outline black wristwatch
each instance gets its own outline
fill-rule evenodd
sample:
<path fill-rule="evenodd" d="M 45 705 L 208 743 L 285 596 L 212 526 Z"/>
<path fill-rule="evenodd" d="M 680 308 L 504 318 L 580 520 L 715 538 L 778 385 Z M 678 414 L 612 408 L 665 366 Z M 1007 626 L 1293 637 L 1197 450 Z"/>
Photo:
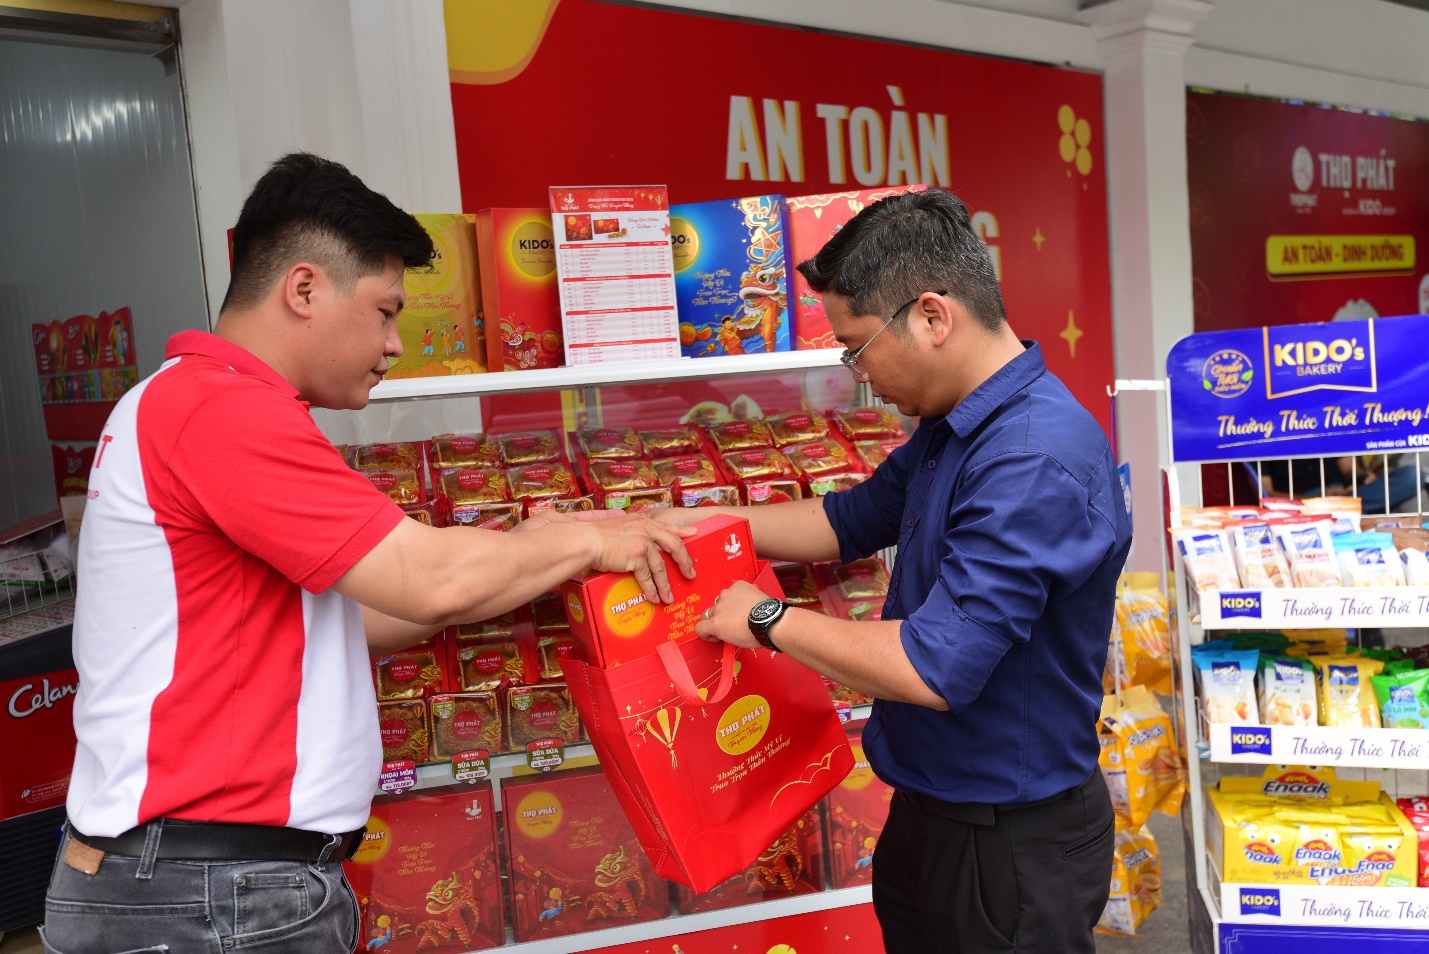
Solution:
<path fill-rule="evenodd" d="M 769 630 L 784 614 L 789 607 L 788 603 L 777 599 L 769 598 L 757 603 L 751 610 L 748 617 L 748 627 L 758 643 L 763 647 L 772 651 L 781 651 L 773 642 L 769 635 Z"/>

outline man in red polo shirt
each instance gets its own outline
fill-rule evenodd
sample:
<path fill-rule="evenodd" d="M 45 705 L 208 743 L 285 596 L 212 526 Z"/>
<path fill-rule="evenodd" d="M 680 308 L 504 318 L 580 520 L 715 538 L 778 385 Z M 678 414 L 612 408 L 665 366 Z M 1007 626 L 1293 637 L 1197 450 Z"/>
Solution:
<path fill-rule="evenodd" d="M 405 269 L 427 265 L 434 247 L 418 223 L 336 163 L 296 153 L 280 160 L 256 183 L 235 227 L 233 275 L 214 335 L 187 331 L 171 338 L 165 364 L 120 401 L 104 428 L 93 466 L 81 550 L 84 571 L 75 611 L 74 652 L 82 683 L 74 705 L 78 746 L 68 799 L 69 825 L 47 898 L 46 947 L 69 953 L 166 950 L 172 954 L 257 947 L 347 954 L 357 942 L 357 905 L 339 864 L 361 837 L 382 758 L 367 651 L 404 648 L 451 622 L 498 616 L 587 568 L 635 572 L 649 598 L 670 598 L 659 551 L 667 550 L 693 574 L 677 532 L 642 517 L 536 518 L 509 535 L 467 528 L 435 529 L 412 520 L 345 463 L 312 421 L 309 406 L 360 409 L 401 347 L 396 329 Z"/>

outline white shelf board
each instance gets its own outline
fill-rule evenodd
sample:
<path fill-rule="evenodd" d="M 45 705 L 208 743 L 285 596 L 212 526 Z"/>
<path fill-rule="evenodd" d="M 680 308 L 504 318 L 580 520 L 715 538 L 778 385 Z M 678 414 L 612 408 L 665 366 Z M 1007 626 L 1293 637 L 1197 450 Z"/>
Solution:
<path fill-rule="evenodd" d="M 1429 731 L 1421 729 L 1383 729 L 1343 727 L 1237 726 L 1216 724 L 1209 726 L 1209 759 L 1214 762 L 1264 764 L 1307 764 L 1323 766 L 1429 770 Z"/>
<path fill-rule="evenodd" d="M 1324 588 L 1217 591 L 1209 591 L 1200 595 L 1201 627 L 1206 630 L 1279 630 L 1285 628 L 1429 627 L 1429 587 L 1407 587 L 1328 587 Z"/>
<path fill-rule="evenodd" d="M 536 392 L 575 388 L 604 387 L 740 375 L 802 371 L 838 367 L 842 349 L 831 348 L 762 354 L 617 362 L 533 370 L 384 380 L 371 391 L 370 400 L 374 402 L 398 401 L 406 399 Z"/>
<path fill-rule="evenodd" d="M 714 929 L 871 902 L 871 886 L 850 887 L 761 902 L 733 908 L 683 915 L 673 914 L 663 919 L 505 946 L 501 951 L 519 951 L 523 954 L 571 954 Z"/>
<path fill-rule="evenodd" d="M 1207 854 L 1209 882 L 1201 891 L 1209 912 L 1217 922 L 1281 926 L 1288 928 L 1313 926 L 1342 928 L 1429 931 L 1429 888 L 1372 886 L 1364 887 L 1223 882 L 1213 856 Z"/>

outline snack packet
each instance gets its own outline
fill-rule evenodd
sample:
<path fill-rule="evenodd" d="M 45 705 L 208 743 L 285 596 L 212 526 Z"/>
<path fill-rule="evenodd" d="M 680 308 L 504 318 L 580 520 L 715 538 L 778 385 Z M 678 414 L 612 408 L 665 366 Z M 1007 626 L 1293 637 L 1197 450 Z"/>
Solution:
<path fill-rule="evenodd" d="M 1380 587 L 1404 585 L 1405 580 L 1402 565 L 1394 548 L 1391 535 L 1387 533 L 1346 533 L 1333 537 L 1333 543 L 1343 585 L 1353 587 Z"/>
<path fill-rule="evenodd" d="M 900 439 L 860 441 L 855 443 L 855 450 L 868 469 L 872 470 L 884 462 L 891 453 L 907 441 Z"/>
<path fill-rule="evenodd" d="M 1259 654 L 1256 650 L 1212 650 L 1193 654 L 1192 660 L 1201 689 L 1203 710 L 1208 724 L 1252 725 L 1261 724 L 1255 694 L 1254 677 Z"/>
<path fill-rule="evenodd" d="M 664 486 L 673 485 L 678 479 L 682 490 L 694 489 L 719 485 L 722 481 L 712 461 L 703 454 L 686 455 L 654 460 L 653 467 L 659 483 Z"/>
<path fill-rule="evenodd" d="M 456 506 L 462 506 L 506 501 L 510 499 L 509 487 L 506 477 L 499 470 L 487 468 L 463 468 L 442 471 L 439 480 L 440 491 Z"/>
<path fill-rule="evenodd" d="M 1386 728 L 1405 729 L 1429 729 L 1429 668 L 1393 674 L 1377 674 L 1370 677 L 1380 709 L 1382 725 Z"/>
<path fill-rule="evenodd" d="M 765 418 L 776 445 L 782 447 L 787 445 L 817 440 L 828 437 L 829 431 L 827 421 L 820 415 L 804 411 L 798 411 L 774 415 Z"/>
<path fill-rule="evenodd" d="M 784 455 L 773 449 L 757 448 L 730 452 L 723 455 L 723 459 L 730 473 L 737 478 L 747 480 L 756 480 L 796 476 L 793 467 Z"/>
<path fill-rule="evenodd" d="M 1429 586 L 1429 559 L 1422 550 L 1410 548 L 1400 550 L 1399 555 L 1406 584 L 1412 586 Z"/>
<path fill-rule="evenodd" d="M 1352 656 L 1315 656 L 1308 657 L 1317 670 L 1318 697 L 1322 725 L 1378 728 L 1382 726 L 1380 711 L 1372 689 L 1371 676 L 1381 673 L 1383 662 Z"/>
<path fill-rule="evenodd" d="M 1187 574 L 1198 594 L 1218 590 L 1235 589 L 1240 585 L 1227 534 L 1222 530 L 1198 529 L 1173 530 L 1173 540 L 1183 559 Z"/>
<path fill-rule="evenodd" d="M 724 453 L 753 448 L 769 448 L 774 446 L 773 437 L 767 425 L 762 421 L 751 421 L 743 420 L 711 425 L 706 432 L 718 451 Z"/>
<path fill-rule="evenodd" d="M 1109 693 L 1116 678 L 1115 670 L 1119 664 L 1122 688 L 1133 684 L 1142 685 L 1164 694 L 1171 694 L 1171 639 L 1169 629 L 1169 610 L 1166 598 L 1155 586 L 1156 574 L 1145 574 L 1148 580 L 1136 580 L 1118 594 L 1112 632 L 1112 649 L 1108 655 L 1108 673 L 1103 683 Z M 1144 574 L 1129 574 L 1124 578 L 1130 581 Z"/>
<path fill-rule="evenodd" d="M 1341 581 L 1334 557 L 1332 536 L 1329 521 L 1275 523 L 1274 529 L 1277 540 L 1289 560 L 1293 585 L 1300 588 L 1339 586 Z"/>
<path fill-rule="evenodd" d="M 465 435 L 449 434 L 438 435 L 433 438 L 433 454 L 438 470 L 473 467 L 480 468 L 494 468 L 500 465 L 500 450 L 496 443 L 483 433 Z"/>
<path fill-rule="evenodd" d="M 775 504 L 803 499 L 802 487 L 799 479 L 789 478 L 782 478 L 771 480 L 746 481 L 743 485 L 746 504 L 751 506 Z"/>
<path fill-rule="evenodd" d="M 1331 516 L 1335 533 L 1346 532 L 1357 533 L 1361 530 L 1362 514 L 1362 501 L 1356 496 L 1332 496 L 1329 497 L 1306 498 L 1302 503 L 1305 513 L 1324 514 Z"/>
<path fill-rule="evenodd" d="M 676 456 L 696 453 L 702 450 L 701 438 L 693 427 L 683 426 L 674 428 L 651 430 L 641 430 L 639 434 L 640 440 L 648 455 L 654 457 Z"/>
<path fill-rule="evenodd" d="M 1145 823 L 1154 810 L 1176 816 L 1186 791 L 1186 775 L 1183 763 L 1176 749 L 1172 721 L 1151 692 L 1145 686 L 1133 686 L 1123 692 L 1111 714 L 1102 720 L 1114 733 L 1125 773 L 1126 804 L 1117 821 L 1124 827 L 1135 830 Z"/>
<path fill-rule="evenodd" d="M 373 485 L 400 506 L 409 506 L 424 503 L 423 489 L 417 472 L 414 468 L 408 467 L 378 468 L 373 467 L 360 471 Z"/>
<path fill-rule="evenodd" d="M 497 438 L 503 464 L 510 466 L 557 459 L 561 456 L 560 445 L 553 432 L 546 430 L 536 430 L 503 435 Z"/>
<path fill-rule="evenodd" d="M 1260 691 L 1259 701 L 1261 715 L 1265 725 L 1313 726 L 1317 724 L 1315 669 L 1309 662 L 1291 657 L 1261 656 L 1259 663 Z"/>
<path fill-rule="evenodd" d="M 718 506 L 740 506 L 740 495 L 737 487 L 726 485 L 719 486 L 701 487 L 686 490 L 682 487 L 680 497 L 680 506 L 687 507 Z"/>
<path fill-rule="evenodd" d="M 885 407 L 835 407 L 828 413 L 835 426 L 851 441 L 884 441 L 896 438 L 906 439 L 903 428 L 897 418 Z"/>
<path fill-rule="evenodd" d="M 590 476 L 595 483 L 607 492 L 639 490 L 660 486 L 660 481 L 653 466 L 649 461 L 639 460 L 595 460 L 590 462 Z"/>
<path fill-rule="evenodd" d="M 1230 530 L 1232 547 L 1242 586 L 1255 589 L 1284 588 L 1290 586 L 1290 570 L 1284 555 L 1274 538 L 1274 534 L 1269 524 L 1258 522 L 1247 522 L 1233 526 Z"/>
<path fill-rule="evenodd" d="M 582 427 L 577 429 L 577 438 L 587 458 L 591 460 L 602 459 L 631 459 L 640 458 L 643 454 L 643 445 L 637 432 L 630 428 Z"/>
<path fill-rule="evenodd" d="M 420 444 L 408 442 L 362 445 L 356 447 L 354 453 L 354 465 L 358 469 L 376 468 L 380 469 L 405 467 L 419 468 L 422 457 Z"/>
<path fill-rule="evenodd" d="M 856 468 L 854 462 L 850 460 L 848 452 L 843 445 L 831 439 L 825 438 L 785 448 L 785 452 L 789 460 L 800 474 L 811 479 Z"/>
<path fill-rule="evenodd" d="M 1148 915 L 1159 907 L 1161 882 L 1159 849 L 1150 831 L 1144 828 L 1136 832 L 1118 831 L 1115 836 L 1114 859 L 1107 905 L 1096 926 L 1097 933 L 1135 936 Z"/>

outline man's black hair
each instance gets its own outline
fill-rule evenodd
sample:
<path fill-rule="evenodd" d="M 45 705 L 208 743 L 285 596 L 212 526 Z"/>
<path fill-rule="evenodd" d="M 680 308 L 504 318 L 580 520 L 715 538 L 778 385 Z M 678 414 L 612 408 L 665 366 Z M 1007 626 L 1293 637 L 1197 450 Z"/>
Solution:
<path fill-rule="evenodd" d="M 833 236 L 813 258 L 797 266 L 815 293 L 831 291 L 848 299 L 852 315 L 888 317 L 903 304 L 925 292 L 947 289 L 986 329 L 996 330 L 1006 323 L 1006 315 L 991 255 L 972 225 L 968 208 L 957 196 L 939 188 L 893 195 L 867 206 Z M 891 326 L 895 333 L 907 334 L 906 311 Z"/>
<path fill-rule="evenodd" d="M 249 308 L 258 304 L 293 263 L 307 260 L 321 267 L 341 293 L 350 294 L 359 278 L 382 273 L 389 255 L 400 259 L 406 268 L 429 266 L 434 254 L 433 242 L 416 219 L 370 188 L 341 164 L 298 151 L 279 158 L 257 182 L 244 204 L 232 237 L 233 269 L 223 307 Z"/>

